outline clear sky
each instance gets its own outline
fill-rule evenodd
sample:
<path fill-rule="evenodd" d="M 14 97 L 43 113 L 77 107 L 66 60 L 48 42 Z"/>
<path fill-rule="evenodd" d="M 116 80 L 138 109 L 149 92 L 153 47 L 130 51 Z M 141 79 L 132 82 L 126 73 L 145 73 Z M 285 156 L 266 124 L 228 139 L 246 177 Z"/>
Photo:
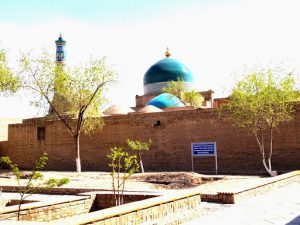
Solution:
<path fill-rule="evenodd" d="M 244 65 L 250 66 L 257 63 L 285 63 L 299 71 L 300 67 L 300 31 L 299 27 L 300 15 L 300 0 L 294 0 L 123 0 L 0 0 L 0 48 L 6 48 L 12 61 L 16 58 L 20 51 L 37 51 L 43 48 L 54 54 L 55 50 L 55 41 L 61 32 L 67 43 L 67 63 L 72 64 L 85 61 L 92 55 L 96 57 L 107 56 L 110 63 L 114 65 L 119 74 L 119 84 L 112 89 L 109 94 L 112 103 L 134 106 L 135 94 L 143 95 L 143 75 L 150 66 L 164 57 L 165 47 L 169 46 L 172 56 L 187 65 L 194 74 L 198 91 L 213 89 L 217 97 L 227 96 L 232 85 L 232 75 L 239 72 Z M 0 102 L 1 106 L 0 117 L 30 117 L 36 115 L 36 109 L 29 107 L 28 98 L 21 97 L 7 98 L 1 97 Z"/>

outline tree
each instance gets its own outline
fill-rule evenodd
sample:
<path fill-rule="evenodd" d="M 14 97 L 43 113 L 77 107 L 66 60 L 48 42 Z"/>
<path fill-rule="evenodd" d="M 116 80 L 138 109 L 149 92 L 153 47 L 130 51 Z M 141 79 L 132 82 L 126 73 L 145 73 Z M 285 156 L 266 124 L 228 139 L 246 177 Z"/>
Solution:
<path fill-rule="evenodd" d="M 48 159 L 47 153 L 43 153 L 35 162 L 35 166 L 27 176 L 27 181 L 23 183 L 22 181 L 21 183 L 22 174 L 17 164 L 14 164 L 8 156 L 1 157 L 0 160 L 0 164 L 8 165 L 15 178 L 18 184 L 19 188 L 18 192 L 20 196 L 20 199 L 18 207 L 17 218 L 19 221 L 20 217 L 21 207 L 24 202 L 24 200 L 30 196 L 35 193 L 37 193 L 41 190 L 51 187 L 61 186 L 68 183 L 70 179 L 66 178 L 58 179 L 51 178 L 44 183 L 38 182 L 43 180 L 43 176 L 39 171 L 43 169 L 45 166 Z"/>
<path fill-rule="evenodd" d="M 185 106 L 191 106 L 195 108 L 197 108 L 201 106 L 204 99 L 200 93 L 194 90 L 188 91 L 188 90 L 185 83 L 183 79 L 178 78 L 177 81 L 170 81 L 167 86 L 162 89 L 163 92 L 176 96 Z"/>
<path fill-rule="evenodd" d="M 62 65 L 58 65 L 52 60 L 46 51 L 41 56 L 33 57 L 29 54 L 24 54 L 20 60 L 20 69 L 21 79 L 23 87 L 30 89 L 35 96 L 33 104 L 38 107 L 44 109 L 44 112 L 48 111 L 49 105 L 53 114 L 59 118 L 68 130 L 74 139 L 76 155 L 76 168 L 77 172 L 81 172 L 80 148 L 80 136 L 82 132 L 88 134 L 97 128 L 102 128 L 104 124 L 100 117 L 99 107 L 105 100 L 103 93 L 110 84 L 114 81 L 116 74 L 113 70 L 108 67 L 104 58 L 100 59 L 91 59 L 87 64 L 70 68 Z"/>
<path fill-rule="evenodd" d="M 188 92 L 184 92 L 183 95 L 183 101 L 187 104 L 185 105 L 189 105 L 195 108 L 198 108 L 202 106 L 202 103 L 204 99 L 199 93 L 194 90 Z"/>
<path fill-rule="evenodd" d="M 112 170 L 111 174 L 112 180 L 112 185 L 115 202 L 116 206 L 123 204 L 124 204 L 124 195 L 125 183 L 128 178 L 133 174 L 138 171 L 139 167 L 139 164 L 138 164 L 136 155 L 131 155 L 127 152 L 124 151 L 123 148 L 119 147 L 113 147 L 115 148 L 111 148 L 111 152 L 107 156 L 111 161 L 112 162 L 108 165 L 110 166 Z"/>
<path fill-rule="evenodd" d="M 268 173 L 272 176 L 276 176 L 277 172 L 273 170 L 271 161 L 273 152 L 273 146 L 274 130 L 278 125 L 293 119 L 294 104 L 298 94 L 295 85 L 295 81 L 291 73 L 286 73 L 283 69 L 277 68 L 268 68 L 266 69 L 255 69 L 245 74 L 242 80 L 238 82 L 233 89 L 229 99 L 229 103 L 224 107 L 230 111 L 230 115 L 235 126 L 248 129 L 254 136 L 258 145 L 262 158 L 263 165 Z M 266 135 L 269 140 L 268 151 L 266 145 Z"/>
<path fill-rule="evenodd" d="M 183 99 L 183 93 L 187 92 L 187 88 L 185 83 L 183 79 L 182 78 L 178 78 L 177 81 L 170 81 L 167 86 L 162 89 L 163 92 L 168 93 L 175 96 L 181 100 Z"/>
<path fill-rule="evenodd" d="M 5 51 L 0 49 L 0 92 L 8 93 L 12 93 L 16 91 L 18 89 L 19 85 L 19 81 L 18 77 L 14 76 L 11 70 L 8 66 L 6 55 Z"/>
<path fill-rule="evenodd" d="M 126 142 L 128 146 L 131 150 L 136 151 L 138 154 L 138 158 L 140 166 L 142 173 L 144 173 L 144 170 L 142 158 L 142 152 L 144 152 L 148 151 L 150 147 L 152 142 L 150 138 L 148 142 L 146 142 L 136 141 L 128 139 L 127 138 Z"/>

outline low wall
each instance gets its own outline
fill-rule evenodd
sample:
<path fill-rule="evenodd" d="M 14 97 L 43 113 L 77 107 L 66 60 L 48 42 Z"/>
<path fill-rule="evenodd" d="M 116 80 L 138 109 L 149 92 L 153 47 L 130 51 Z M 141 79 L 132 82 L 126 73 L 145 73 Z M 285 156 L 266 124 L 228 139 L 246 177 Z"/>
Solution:
<path fill-rule="evenodd" d="M 20 215 L 20 220 L 33 221 L 50 221 L 58 219 L 72 216 L 84 213 L 88 213 L 91 209 L 95 198 L 95 196 L 91 195 L 82 198 L 78 200 L 69 201 L 65 202 L 50 203 L 40 202 L 31 203 L 22 205 Z M 17 212 L 18 204 L 13 206 L 9 206 L 4 208 L 1 212 L 0 216 L 0 220 L 17 220 Z M 51 196 L 48 197 L 51 198 Z"/>
<path fill-rule="evenodd" d="M 126 225 L 130 224 L 134 225 L 145 224 L 174 225 L 180 224 L 197 217 L 199 210 L 198 206 L 201 202 L 200 192 L 196 191 L 189 191 L 187 192 L 181 192 L 176 194 L 176 196 L 170 195 L 156 197 L 136 202 L 134 202 L 123 205 L 94 212 L 80 215 L 69 218 L 53 221 L 52 225 L 82 225 L 86 224 L 103 225 Z"/>
<path fill-rule="evenodd" d="M 250 197 L 255 197 L 253 196 L 259 195 L 272 190 L 279 187 L 287 185 L 296 181 L 300 182 L 300 171 L 294 171 L 289 173 L 281 175 L 271 178 L 264 182 L 259 184 L 255 184 L 249 187 L 234 191 L 230 192 L 219 192 L 215 194 L 204 194 L 206 193 L 201 194 L 201 197 L 202 201 L 207 202 L 213 202 L 225 204 L 232 204 L 240 202 Z"/>

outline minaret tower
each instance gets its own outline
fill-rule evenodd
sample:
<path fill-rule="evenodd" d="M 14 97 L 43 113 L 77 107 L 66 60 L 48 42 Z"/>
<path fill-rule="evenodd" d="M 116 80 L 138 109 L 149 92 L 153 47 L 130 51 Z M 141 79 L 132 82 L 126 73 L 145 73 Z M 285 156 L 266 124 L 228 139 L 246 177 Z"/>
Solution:
<path fill-rule="evenodd" d="M 61 33 L 59 37 L 55 42 L 56 46 L 56 59 L 57 73 L 63 72 L 64 67 L 65 63 L 65 49 L 66 41 L 62 38 Z M 70 113 L 70 102 L 68 101 L 68 97 L 63 94 L 58 94 L 56 90 L 56 85 L 54 82 L 54 95 L 52 101 L 53 104 L 57 106 L 57 110 L 58 110 L 62 113 L 68 114 L 69 111 Z M 52 107 L 50 107 L 49 110 L 49 115 L 53 115 L 54 113 L 54 111 Z M 60 104 L 55 104 L 58 103 Z"/>
<path fill-rule="evenodd" d="M 62 66 L 65 62 L 65 48 L 66 42 L 62 37 L 60 33 L 59 39 L 55 41 L 56 47 L 56 62 L 58 65 L 62 64 Z"/>

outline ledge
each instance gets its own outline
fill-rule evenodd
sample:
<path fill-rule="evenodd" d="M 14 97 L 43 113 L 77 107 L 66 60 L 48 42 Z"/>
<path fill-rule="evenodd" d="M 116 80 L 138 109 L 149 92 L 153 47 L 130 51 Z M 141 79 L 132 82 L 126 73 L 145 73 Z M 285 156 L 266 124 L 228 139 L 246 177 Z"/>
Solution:
<path fill-rule="evenodd" d="M 207 202 L 213 202 L 227 204 L 233 204 L 243 200 L 245 196 L 255 196 L 266 192 L 272 187 L 277 186 L 281 186 L 287 183 L 291 182 L 295 179 L 299 179 L 300 181 L 300 171 L 294 171 L 289 173 L 270 178 L 270 179 L 263 182 L 258 185 L 254 184 L 249 187 L 231 192 L 217 192 L 217 194 L 204 194 L 206 193 L 201 194 L 201 197 L 202 201 Z"/>

